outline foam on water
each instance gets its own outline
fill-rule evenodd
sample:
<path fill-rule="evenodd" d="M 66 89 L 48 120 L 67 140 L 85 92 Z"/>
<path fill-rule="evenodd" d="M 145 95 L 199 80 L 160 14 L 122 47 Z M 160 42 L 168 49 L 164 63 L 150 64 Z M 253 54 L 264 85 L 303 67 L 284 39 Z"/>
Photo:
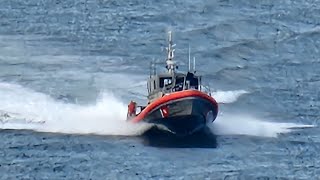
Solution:
<path fill-rule="evenodd" d="M 272 137 L 276 137 L 280 134 L 287 133 L 291 132 L 293 129 L 302 128 L 306 128 L 315 127 L 312 125 L 308 125 L 292 123 L 286 123 L 274 122 L 267 120 L 255 117 L 251 115 L 243 114 L 222 114 L 220 113 L 217 118 L 214 122 L 209 128 L 217 135 L 248 135 L 253 136 Z M 212 96 L 215 98 L 218 103 L 232 103 L 238 100 L 238 98 L 245 94 L 247 94 L 250 92 L 243 90 L 236 90 L 234 91 L 220 91 L 212 92 Z"/>
<path fill-rule="evenodd" d="M 217 135 L 247 135 L 251 136 L 272 137 L 276 137 L 280 134 L 287 133 L 291 132 L 293 129 L 302 128 L 306 128 L 315 127 L 312 125 L 308 125 L 293 123 L 287 123 L 273 122 L 261 119 L 248 115 L 241 115 L 239 114 L 235 115 L 228 114 L 224 115 L 219 115 L 214 123 L 209 128 Z"/>
<path fill-rule="evenodd" d="M 237 101 L 237 99 L 241 96 L 245 94 L 247 94 L 250 92 L 243 90 L 237 90 L 233 91 L 216 91 L 211 93 L 211 94 L 215 99 L 218 103 L 231 103 Z"/>
<path fill-rule="evenodd" d="M 95 104 L 89 105 L 84 105 L 70 104 L 63 102 L 57 101 L 46 95 L 23 87 L 19 85 L 7 83 L 0 83 L 0 116 L 1 123 L 0 128 L 5 129 L 26 129 L 45 132 L 85 134 L 118 135 L 133 136 L 141 134 L 151 127 L 146 124 L 132 124 L 125 121 L 127 109 L 125 104 L 124 104 L 111 94 L 106 92 L 101 95 Z M 303 125 L 292 123 L 283 123 L 263 121 L 249 116 L 237 115 L 225 115 L 219 115 L 216 121 L 212 124 L 211 128 L 216 135 L 249 135 L 256 136 L 275 137 L 280 133 L 287 133 L 291 131 L 291 128 L 298 128 L 313 127 L 308 125 Z M 217 102 L 232 102 L 245 93 L 242 91 L 217 92 L 220 96 Z"/>
<path fill-rule="evenodd" d="M 47 95 L 30 90 L 18 85 L 4 83 L 0 83 L 0 99 L 3 99 L 0 103 L 0 110 L 7 113 L 10 117 L 9 119 L 2 116 L 3 122 L 0 126 L 3 129 L 29 129 L 37 131 L 66 133 L 85 134 L 121 135 L 137 135 L 143 132 L 149 128 L 149 126 L 145 124 L 132 124 L 125 121 L 126 117 L 126 105 L 122 103 L 109 93 L 103 93 L 96 104 L 83 106 L 74 104 L 67 104 L 63 102 L 56 101 Z M 23 119 L 25 123 L 21 123 Z"/>

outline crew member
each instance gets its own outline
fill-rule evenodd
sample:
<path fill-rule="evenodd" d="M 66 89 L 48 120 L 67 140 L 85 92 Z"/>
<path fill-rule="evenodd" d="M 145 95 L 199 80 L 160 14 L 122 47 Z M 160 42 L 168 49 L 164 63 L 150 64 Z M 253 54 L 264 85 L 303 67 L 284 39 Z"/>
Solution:
<path fill-rule="evenodd" d="M 131 100 L 131 101 L 128 106 L 128 116 L 131 117 L 136 115 L 136 102 L 135 102 Z"/>

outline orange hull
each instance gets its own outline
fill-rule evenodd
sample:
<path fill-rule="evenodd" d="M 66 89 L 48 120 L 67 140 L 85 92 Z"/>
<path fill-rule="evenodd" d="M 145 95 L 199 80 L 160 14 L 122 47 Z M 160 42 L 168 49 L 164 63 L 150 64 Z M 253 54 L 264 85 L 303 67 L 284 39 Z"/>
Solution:
<path fill-rule="evenodd" d="M 212 122 L 216 118 L 218 111 L 218 105 L 214 98 L 200 91 L 196 90 L 183 90 L 185 91 L 180 91 L 171 93 L 160 98 L 156 100 L 150 104 L 145 108 L 136 116 L 132 119 L 130 121 L 134 123 L 137 123 L 144 120 L 150 114 L 155 111 L 156 111 L 161 107 L 166 105 L 174 101 L 182 101 L 189 98 L 197 98 L 206 101 L 206 103 L 210 105 L 213 110 L 213 118 Z"/>

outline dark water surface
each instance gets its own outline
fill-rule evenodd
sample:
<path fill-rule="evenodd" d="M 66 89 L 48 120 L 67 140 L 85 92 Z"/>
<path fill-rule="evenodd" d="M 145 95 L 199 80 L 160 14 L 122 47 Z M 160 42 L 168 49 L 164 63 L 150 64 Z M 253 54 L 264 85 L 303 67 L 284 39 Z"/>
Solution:
<path fill-rule="evenodd" d="M 161 1 L 123 0 L 67 0 L 63 1 L 11 0 L 0 0 L 0 179 L 309 179 L 319 179 L 319 145 L 320 139 L 318 126 L 320 98 L 320 2 L 313 0 L 300 1 L 286 0 L 223 0 L 219 1 L 209 0 L 194 1 L 188 0 Z M 176 55 L 181 70 L 186 70 L 188 63 L 188 45 L 197 60 L 197 72 L 202 73 L 206 82 L 211 86 L 214 97 L 220 102 L 227 102 L 219 107 L 221 112 L 212 127 L 214 135 L 199 135 L 188 140 L 174 138 L 154 130 L 149 131 L 143 136 L 138 136 L 149 127 L 133 127 L 122 122 L 126 115 L 126 103 L 133 98 L 141 102 L 145 99 L 146 85 L 151 60 L 164 61 L 165 53 L 162 49 L 166 44 L 166 34 L 167 30 L 173 30 L 177 50 Z M 312 128 L 299 128 L 301 124 L 317 126 Z M 4 114 L 10 114 L 13 119 L 7 118 Z M 290 126 L 296 130 L 290 131 Z"/>

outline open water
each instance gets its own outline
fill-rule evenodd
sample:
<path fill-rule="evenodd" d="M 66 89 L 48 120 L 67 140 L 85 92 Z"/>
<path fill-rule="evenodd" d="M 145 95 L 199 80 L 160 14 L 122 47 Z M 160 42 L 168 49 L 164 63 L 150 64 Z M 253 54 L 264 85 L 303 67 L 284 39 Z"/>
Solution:
<path fill-rule="evenodd" d="M 0 0 L 0 179 L 227 179 L 320 179 L 320 135 L 318 125 L 320 102 L 320 2 L 316 0 L 173 0 L 153 1 L 133 0 L 48 0 Z M 188 70 L 188 46 L 196 60 L 196 73 L 201 73 L 205 82 L 210 85 L 213 97 L 220 103 L 220 111 L 217 120 L 209 127 L 213 135 L 194 137 L 187 139 L 176 139 L 165 133 L 156 132 L 147 125 L 132 125 L 125 122 L 127 104 L 132 98 L 141 103 L 145 102 L 147 80 L 151 61 L 163 62 L 165 57 L 166 33 L 169 29 L 173 31 L 177 59 L 181 70 Z M 162 71 L 161 65 L 157 70 Z"/>

